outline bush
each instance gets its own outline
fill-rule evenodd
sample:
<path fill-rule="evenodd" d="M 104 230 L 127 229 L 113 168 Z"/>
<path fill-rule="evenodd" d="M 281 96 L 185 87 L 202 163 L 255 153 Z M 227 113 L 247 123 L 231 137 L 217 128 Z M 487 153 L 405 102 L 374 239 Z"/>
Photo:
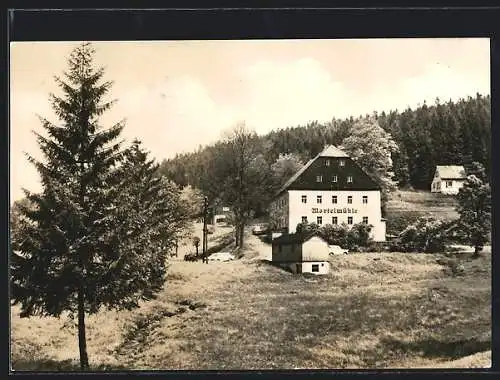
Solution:
<path fill-rule="evenodd" d="M 370 238 L 370 234 L 373 227 L 374 226 L 362 223 L 354 224 L 348 231 L 347 236 L 347 248 L 354 249 L 354 246 L 367 247 L 369 246 L 371 240 Z"/>
<path fill-rule="evenodd" d="M 387 217 L 387 233 L 391 235 L 393 234 L 396 235 L 400 234 L 408 225 L 415 223 L 425 215 L 422 211 L 410 211 L 404 210 L 406 211 L 389 211 Z"/>
<path fill-rule="evenodd" d="M 389 249 L 389 248 L 385 242 L 370 242 L 366 248 L 366 252 L 374 252 L 379 253 L 390 250 Z"/>
<path fill-rule="evenodd" d="M 348 238 L 349 229 L 346 224 L 336 225 L 328 224 L 320 227 L 320 233 L 323 238 L 330 244 L 338 245 L 344 248 L 348 248 Z"/>
<path fill-rule="evenodd" d="M 435 253 L 444 251 L 448 242 L 447 230 L 451 227 L 449 222 L 439 221 L 429 218 L 421 218 L 416 222 L 406 227 L 401 233 L 396 241 L 391 245 L 391 250 L 395 251 Z"/>
<path fill-rule="evenodd" d="M 350 227 L 346 224 L 336 225 L 327 224 L 319 229 L 321 236 L 330 244 L 335 244 L 353 251 L 360 251 L 360 247 L 367 248 L 371 243 L 370 234 L 373 226 L 362 223 L 358 223 Z"/>
<path fill-rule="evenodd" d="M 314 232 L 319 230 L 321 228 L 315 223 L 299 223 L 296 228 L 296 232 L 297 234 L 304 233 L 309 233 Z"/>

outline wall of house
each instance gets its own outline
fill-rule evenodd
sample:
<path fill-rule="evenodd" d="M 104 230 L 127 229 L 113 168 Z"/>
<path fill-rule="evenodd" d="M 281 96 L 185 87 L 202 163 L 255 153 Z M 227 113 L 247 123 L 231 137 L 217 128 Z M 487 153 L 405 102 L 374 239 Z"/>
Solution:
<path fill-rule="evenodd" d="M 280 196 L 273 200 L 270 206 L 270 218 L 271 222 L 275 221 L 276 225 L 276 229 L 279 230 L 288 226 L 289 210 L 289 195 L 287 191 L 280 195 Z"/>
<path fill-rule="evenodd" d="M 311 262 L 313 261 L 309 262 L 302 262 L 302 273 L 309 273 L 321 275 L 321 274 L 325 274 L 329 273 L 330 269 L 330 263 L 327 261 L 317 261 Z M 314 272 L 312 271 L 313 265 L 318 265 L 319 272 Z"/>
<path fill-rule="evenodd" d="M 324 240 L 316 236 L 314 236 L 302 244 L 302 261 L 327 261 L 329 257 L 329 250 L 328 243 Z"/>
<path fill-rule="evenodd" d="M 441 192 L 441 186 L 442 186 L 440 178 L 437 178 L 435 177 L 432 182 L 431 185 L 431 192 Z"/>
<path fill-rule="evenodd" d="M 442 180 L 441 183 L 441 193 L 446 194 L 458 194 L 459 190 L 463 185 L 464 184 L 464 180 Z M 447 181 L 451 181 L 451 186 L 447 186 Z"/>
<path fill-rule="evenodd" d="M 343 190 L 331 191 L 301 190 L 289 190 L 288 204 L 289 210 L 287 227 L 289 233 L 294 233 L 298 224 L 302 222 L 302 217 L 306 216 L 309 223 L 318 223 L 318 216 L 322 218 L 322 225 L 333 223 L 332 217 L 337 217 L 337 224 L 348 223 L 348 217 L 352 217 L 352 224 L 363 223 L 363 217 L 368 217 L 368 224 L 374 225 L 371 233 L 372 237 L 375 241 L 385 241 L 385 221 L 382 221 L 380 191 L 376 190 L 356 191 Z M 337 204 L 332 203 L 332 196 L 337 196 Z M 304 194 L 307 198 L 306 204 L 301 201 Z M 363 196 L 367 196 L 368 202 L 363 204 Z M 317 196 L 321 196 L 322 203 L 317 203 Z M 352 196 L 352 203 L 348 204 L 348 196 Z"/>
<path fill-rule="evenodd" d="M 273 243 L 272 248 L 272 262 L 297 262 L 301 261 L 302 248 L 301 244 L 277 244 Z M 280 248 L 281 245 L 281 250 Z"/>
<path fill-rule="evenodd" d="M 284 269 L 293 273 L 310 273 L 314 274 L 321 275 L 329 273 L 330 269 L 330 263 L 327 261 L 316 261 L 314 262 L 304 262 L 284 263 L 279 265 Z M 312 272 L 313 266 L 317 264 L 318 272 Z"/>
<path fill-rule="evenodd" d="M 433 179 L 431 186 L 431 192 L 454 195 L 454 194 L 458 194 L 459 190 L 464 184 L 465 180 L 446 180 L 438 177 Z M 447 182 L 451 182 L 451 186 L 449 183 Z"/>

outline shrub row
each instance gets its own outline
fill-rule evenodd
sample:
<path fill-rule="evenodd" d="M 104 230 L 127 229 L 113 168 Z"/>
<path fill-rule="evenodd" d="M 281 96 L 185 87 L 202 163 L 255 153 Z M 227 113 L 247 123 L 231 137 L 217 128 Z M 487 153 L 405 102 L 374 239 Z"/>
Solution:
<path fill-rule="evenodd" d="M 450 243 L 452 238 L 451 232 L 452 226 L 452 222 L 432 219 L 434 218 L 420 218 L 419 220 L 409 225 L 401 232 L 396 240 L 392 242 L 389 248 L 391 251 L 408 252 L 422 252 L 431 253 L 442 252 L 446 250 L 446 245 Z"/>
<path fill-rule="evenodd" d="M 345 223 L 337 225 L 328 224 L 321 227 L 314 223 L 308 224 L 301 223 L 297 226 L 296 233 L 306 233 L 316 231 L 330 244 L 338 245 L 352 251 L 358 251 L 362 248 L 368 248 L 372 243 L 370 236 L 371 231 L 373 227 L 372 225 L 361 223 L 355 224 L 350 227 Z"/>

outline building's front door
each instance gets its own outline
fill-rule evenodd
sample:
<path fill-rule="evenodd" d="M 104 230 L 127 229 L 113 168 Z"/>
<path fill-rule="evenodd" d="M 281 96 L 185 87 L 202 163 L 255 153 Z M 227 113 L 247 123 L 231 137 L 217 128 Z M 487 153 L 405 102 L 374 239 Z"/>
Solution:
<path fill-rule="evenodd" d="M 300 273 L 298 274 L 302 273 L 302 265 L 300 264 L 296 264 L 296 273 Z"/>

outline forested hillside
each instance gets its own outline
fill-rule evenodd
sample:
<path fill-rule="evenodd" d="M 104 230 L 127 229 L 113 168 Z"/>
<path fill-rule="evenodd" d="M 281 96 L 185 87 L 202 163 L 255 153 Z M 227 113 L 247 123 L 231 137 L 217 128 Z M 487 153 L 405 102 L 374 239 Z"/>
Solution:
<path fill-rule="evenodd" d="M 400 149 L 392 154 L 394 179 L 400 187 L 411 187 L 417 189 L 429 189 L 436 165 L 459 164 L 467 165 L 474 161 L 483 164 L 489 176 L 491 167 L 490 161 L 491 147 L 491 96 L 478 95 L 454 102 L 443 102 L 437 99 L 433 105 L 424 104 L 418 108 L 378 113 L 341 120 L 335 118 L 324 124 L 313 122 L 308 124 L 279 129 L 258 137 L 262 155 L 270 168 L 282 153 L 293 153 L 304 163 L 322 150 L 326 144 L 341 145 L 344 139 L 351 135 L 353 125 L 362 118 L 372 116 L 384 130 L 390 133 Z M 207 151 L 214 147 L 203 147 L 192 153 L 178 155 L 172 159 L 163 161 L 159 171 L 183 187 L 188 184 L 202 188 L 199 182 L 202 177 L 203 161 L 208 159 Z"/>

